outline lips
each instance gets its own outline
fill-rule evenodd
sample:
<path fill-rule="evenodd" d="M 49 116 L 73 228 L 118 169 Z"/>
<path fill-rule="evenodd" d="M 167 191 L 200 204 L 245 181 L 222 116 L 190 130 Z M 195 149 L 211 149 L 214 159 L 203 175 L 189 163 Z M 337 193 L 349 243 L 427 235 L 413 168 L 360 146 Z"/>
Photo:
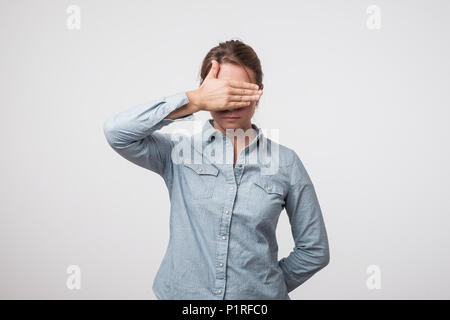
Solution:
<path fill-rule="evenodd" d="M 231 116 L 225 116 L 222 118 L 227 119 L 238 119 L 241 117 Z"/>

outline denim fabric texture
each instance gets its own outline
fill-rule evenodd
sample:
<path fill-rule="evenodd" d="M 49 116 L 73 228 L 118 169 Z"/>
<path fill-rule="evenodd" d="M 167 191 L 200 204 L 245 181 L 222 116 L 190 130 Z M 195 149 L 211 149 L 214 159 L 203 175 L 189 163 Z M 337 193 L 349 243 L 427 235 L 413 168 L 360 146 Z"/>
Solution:
<path fill-rule="evenodd" d="M 321 210 L 313 184 L 302 162 L 296 152 L 266 137 L 258 126 L 252 122 L 253 134 L 250 144 L 242 149 L 233 167 L 233 141 L 213 126 L 213 119 L 206 120 L 201 131 L 189 136 L 157 132 L 163 127 L 175 121 L 194 120 L 193 114 L 174 120 L 164 119 L 168 114 L 189 102 L 186 92 L 180 92 L 137 105 L 112 116 L 104 122 L 103 129 L 107 142 L 119 155 L 137 165 L 157 173 L 163 178 L 170 196 L 170 238 L 166 251 L 154 280 L 152 289 L 158 299 L 216 299 L 220 300 L 273 299 L 290 300 L 289 294 L 330 262 L 327 234 Z M 288 256 L 278 260 L 278 247 L 276 237 L 276 227 L 280 214 L 284 209 L 288 216 L 294 243 L 294 247 Z M 164 212 L 152 214 L 154 219 L 169 218 Z"/>

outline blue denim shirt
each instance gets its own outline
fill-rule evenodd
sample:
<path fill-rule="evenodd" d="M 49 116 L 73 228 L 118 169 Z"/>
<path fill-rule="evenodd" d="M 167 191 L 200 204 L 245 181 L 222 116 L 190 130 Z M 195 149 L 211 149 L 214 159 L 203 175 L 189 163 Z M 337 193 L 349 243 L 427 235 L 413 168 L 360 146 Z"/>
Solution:
<path fill-rule="evenodd" d="M 188 136 L 157 132 L 161 128 L 175 121 L 193 120 L 193 114 L 173 120 L 164 118 L 173 111 L 189 102 L 186 92 L 180 92 L 146 103 L 134 106 L 115 115 L 106 120 L 103 127 L 107 142 L 119 154 L 135 164 L 159 174 L 163 178 L 170 197 L 170 237 L 167 249 L 152 286 L 153 291 L 158 299 L 279 299 L 291 300 L 288 294 L 329 263 L 329 249 L 326 228 L 312 181 L 296 152 L 266 137 L 258 126 L 252 123 L 253 139 L 239 154 L 233 167 L 233 144 L 229 137 L 213 127 L 213 118 L 206 121 L 201 132 Z M 284 208 L 288 216 L 295 245 L 289 255 L 278 260 L 278 247 L 276 239 L 276 228 L 279 217 Z"/>

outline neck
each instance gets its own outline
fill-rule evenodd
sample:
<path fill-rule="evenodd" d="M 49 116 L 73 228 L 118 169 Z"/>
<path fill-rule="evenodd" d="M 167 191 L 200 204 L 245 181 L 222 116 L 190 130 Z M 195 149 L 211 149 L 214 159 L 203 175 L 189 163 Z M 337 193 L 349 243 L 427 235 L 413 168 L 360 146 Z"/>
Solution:
<path fill-rule="evenodd" d="M 214 128 L 219 130 L 220 131 L 225 135 L 226 135 L 226 129 L 222 127 L 213 120 L 213 124 Z M 251 122 L 248 122 L 244 127 L 236 128 L 232 129 L 234 130 L 238 129 L 242 129 L 244 132 L 249 129 L 252 128 Z"/>
<path fill-rule="evenodd" d="M 213 124 L 214 128 L 220 131 L 226 136 L 226 129 L 222 127 L 213 120 Z M 253 129 L 251 122 L 250 120 L 244 127 L 241 127 L 239 128 L 243 130 L 243 134 L 242 135 L 245 135 L 245 133 L 249 128 Z M 240 135 L 241 135 L 240 133 L 236 134 L 233 134 L 232 132 L 232 136 L 229 138 L 232 140 L 233 144 Z M 251 141 L 251 139 L 249 140 L 248 141 L 249 137 L 246 137 L 245 141 L 245 145 L 248 145 L 249 141 Z M 253 133 L 253 131 L 249 131 L 253 134 L 251 135 L 254 136 Z M 240 129 L 238 128 L 234 128 L 233 130 Z"/>

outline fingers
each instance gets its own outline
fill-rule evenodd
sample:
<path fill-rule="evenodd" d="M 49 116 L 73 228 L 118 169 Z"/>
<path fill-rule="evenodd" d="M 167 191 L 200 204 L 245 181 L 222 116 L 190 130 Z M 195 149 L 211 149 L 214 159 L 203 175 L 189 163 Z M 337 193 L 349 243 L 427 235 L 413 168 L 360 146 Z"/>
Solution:
<path fill-rule="evenodd" d="M 243 89 L 258 90 L 259 88 L 260 87 L 256 84 L 247 82 L 233 80 L 229 80 L 229 85 L 234 88 Z"/>
<path fill-rule="evenodd" d="M 241 102 L 229 102 L 225 108 L 222 109 L 226 110 L 224 109 L 236 108 L 240 108 L 249 106 L 252 103 L 249 101 L 243 101 Z"/>
<path fill-rule="evenodd" d="M 229 109 L 240 108 L 250 106 L 253 101 L 258 101 L 260 98 L 262 94 L 263 90 L 259 90 L 239 89 L 234 89 L 236 94 L 235 95 L 231 94 L 228 95 L 228 101 L 224 109 Z M 244 95 L 241 94 L 244 93 Z"/>
<path fill-rule="evenodd" d="M 235 102 L 244 101 L 258 101 L 260 97 L 262 94 L 262 90 L 257 90 L 241 89 L 231 88 L 229 92 L 229 101 L 237 101 Z"/>
<path fill-rule="evenodd" d="M 211 68 L 206 78 L 217 78 L 217 75 L 219 71 L 219 64 L 216 60 L 212 60 L 211 62 L 212 64 Z"/>
<path fill-rule="evenodd" d="M 255 90 L 251 89 L 237 88 L 232 87 L 227 89 L 230 95 L 259 95 L 262 90 Z"/>
<path fill-rule="evenodd" d="M 233 95 L 229 96 L 229 101 L 233 102 L 237 102 L 244 101 L 244 102 L 251 101 L 258 101 L 261 95 L 262 94 L 258 94 L 254 95 Z"/>

